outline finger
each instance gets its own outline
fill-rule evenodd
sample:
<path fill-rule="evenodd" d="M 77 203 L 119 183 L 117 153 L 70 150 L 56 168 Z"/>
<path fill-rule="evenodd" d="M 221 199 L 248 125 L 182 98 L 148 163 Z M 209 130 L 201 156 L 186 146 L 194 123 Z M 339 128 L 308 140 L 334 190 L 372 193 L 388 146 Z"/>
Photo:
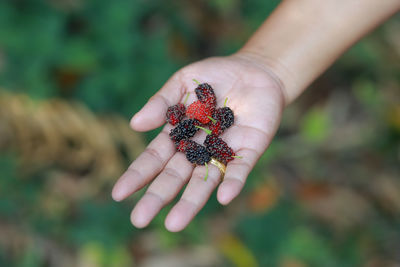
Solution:
<path fill-rule="evenodd" d="M 228 164 L 225 174 L 224 180 L 218 188 L 217 195 L 217 200 L 223 205 L 227 205 L 239 194 L 242 189 L 249 174 L 253 168 L 259 157 L 258 152 L 248 148 L 242 148 L 235 153 L 243 158 L 237 158 Z"/>
<path fill-rule="evenodd" d="M 186 184 L 192 174 L 194 167 L 186 158 L 185 153 L 176 153 L 167 164 L 165 168 L 154 181 L 140 201 L 137 204 L 131 214 L 131 220 L 134 225 L 139 228 L 147 226 L 157 213 L 177 195 L 184 184 Z M 193 140 L 199 143 L 204 139 L 206 134 L 204 132 L 200 132 L 193 137 Z"/>
<path fill-rule="evenodd" d="M 176 153 L 167 164 L 164 169 L 153 182 L 149 187 L 145 194 L 136 205 L 131 214 L 131 218 L 132 224 L 139 228 L 147 226 L 163 207 L 169 203 L 179 192 L 189 179 L 194 167 L 191 163 L 187 161 L 184 153 Z"/>
<path fill-rule="evenodd" d="M 236 154 L 243 158 L 237 158 L 228 163 L 223 182 L 220 185 L 217 192 L 217 199 L 221 204 L 226 205 L 232 201 L 241 191 L 249 174 L 262 154 L 265 150 L 270 142 L 274 132 L 274 128 L 271 133 L 247 126 L 234 126 L 223 138 L 228 144 L 232 144 L 232 147 Z"/>
<path fill-rule="evenodd" d="M 165 123 L 165 114 L 169 106 L 176 104 L 180 101 L 185 93 L 185 89 L 179 78 L 179 74 L 174 74 L 155 95 L 151 97 L 141 110 L 132 117 L 131 122 L 131 126 L 134 130 L 139 131 L 148 131 L 159 127 Z"/>
<path fill-rule="evenodd" d="M 175 206 L 170 211 L 165 221 L 165 225 L 168 230 L 172 232 L 177 232 L 183 230 L 206 203 L 211 194 L 218 184 L 220 179 L 220 174 L 219 169 L 214 166 L 209 164 L 208 166 L 209 170 L 207 182 L 204 179 L 206 170 L 204 166 L 196 167 L 190 180 L 181 198 Z"/>
<path fill-rule="evenodd" d="M 159 135 L 150 143 L 142 154 L 130 165 L 128 169 L 117 182 L 114 187 L 112 193 L 113 200 L 120 201 L 124 199 L 141 188 L 153 179 L 163 168 L 168 161 L 175 153 L 175 148 L 169 137 L 168 132 L 171 127 L 168 124 Z"/>

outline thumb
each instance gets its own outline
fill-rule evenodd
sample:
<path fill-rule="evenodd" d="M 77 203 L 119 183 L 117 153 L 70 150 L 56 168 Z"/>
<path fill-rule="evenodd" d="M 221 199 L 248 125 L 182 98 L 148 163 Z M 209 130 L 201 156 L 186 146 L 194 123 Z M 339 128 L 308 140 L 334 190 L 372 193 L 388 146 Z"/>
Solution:
<path fill-rule="evenodd" d="M 178 78 L 179 74 L 178 73 L 173 75 L 155 95 L 151 97 L 141 110 L 134 115 L 131 120 L 130 124 L 133 129 L 140 132 L 144 131 L 148 131 L 159 127 L 165 123 L 165 114 L 169 106 L 171 106 L 179 102 L 182 98 L 185 93 L 185 89 L 183 85 Z"/>

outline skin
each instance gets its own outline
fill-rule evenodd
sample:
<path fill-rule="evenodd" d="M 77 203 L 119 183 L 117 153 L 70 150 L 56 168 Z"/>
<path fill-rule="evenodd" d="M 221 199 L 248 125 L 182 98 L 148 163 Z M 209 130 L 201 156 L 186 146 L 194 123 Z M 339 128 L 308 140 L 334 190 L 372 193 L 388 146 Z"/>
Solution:
<path fill-rule="evenodd" d="M 205 167 L 201 166 L 195 167 L 187 161 L 183 153 L 177 153 L 168 135 L 172 126 L 166 125 L 161 133 L 150 143 L 146 149 L 130 166 L 114 186 L 112 196 L 117 202 L 122 200 L 149 184 L 147 191 L 136 205 L 131 214 L 131 221 L 138 229 L 147 226 L 163 207 L 175 198 L 185 184 L 187 186 L 181 198 L 169 213 L 165 221 L 166 228 L 174 233 L 185 228 L 205 204 L 213 191 L 218 187 L 217 200 L 224 205 L 230 203 L 241 191 L 250 172 L 270 143 L 279 125 L 284 107 L 291 102 L 314 80 L 354 43 L 400 9 L 400 0 L 324 0 L 285 0 L 273 13 L 240 51 L 228 57 L 210 58 L 185 67 L 173 75 L 166 83 L 131 120 L 131 126 L 134 130 L 142 132 L 152 130 L 165 124 L 165 114 L 168 107 L 184 100 L 186 93 L 191 92 L 188 103 L 192 103 L 195 99 L 193 78 L 213 85 L 218 101 L 217 106 L 222 106 L 225 98 L 229 97 L 228 106 L 235 112 L 235 124 L 225 132 L 221 136 L 241 158 L 228 163 L 223 182 L 217 168 L 209 164 L 209 172 L 208 181 L 204 181 Z M 205 139 L 205 133 L 195 135 L 194 140 L 200 143 Z"/>
<path fill-rule="evenodd" d="M 284 104 L 282 92 L 279 84 L 266 70 L 244 57 L 235 55 L 227 58 L 211 58 L 188 66 L 176 73 L 156 95 L 152 97 L 139 113 L 132 118 L 131 125 L 136 131 L 145 131 L 156 128 L 165 123 L 165 112 L 169 106 L 183 100 L 187 90 L 191 90 L 192 99 L 189 98 L 188 103 L 192 102 L 195 96 L 192 78 L 196 77 L 199 81 L 207 81 L 216 88 L 217 106 L 222 106 L 225 98 L 229 97 L 228 104 L 235 113 L 235 124 L 221 136 L 242 159 L 235 159 L 227 165 L 224 181 L 219 185 L 217 196 L 220 204 L 228 204 L 241 190 L 249 173 L 272 139 L 278 127 Z M 161 133 L 151 142 L 146 150 L 136 159 L 114 187 L 113 198 L 118 201 L 124 199 L 150 182 L 156 177 L 134 209 L 131 215 L 131 220 L 134 225 L 139 228 L 147 226 L 157 213 L 176 196 L 183 186 L 188 183 L 186 189 L 181 198 L 168 215 L 165 222 L 167 229 L 173 232 L 183 230 L 204 205 L 213 191 L 220 182 L 220 171 L 214 166 L 209 163 L 209 174 L 207 182 L 204 181 L 205 167 L 199 166 L 195 168 L 187 160 L 184 154 L 176 151 L 174 146 L 168 135 L 171 126 L 167 125 Z M 201 143 L 205 136 L 204 132 L 195 136 L 195 140 Z"/>

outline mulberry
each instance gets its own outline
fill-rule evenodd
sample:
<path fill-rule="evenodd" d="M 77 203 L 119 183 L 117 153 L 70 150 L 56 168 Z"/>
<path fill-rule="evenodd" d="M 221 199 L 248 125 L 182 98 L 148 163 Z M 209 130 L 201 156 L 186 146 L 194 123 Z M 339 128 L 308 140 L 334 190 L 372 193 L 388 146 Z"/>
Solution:
<path fill-rule="evenodd" d="M 228 107 L 222 107 L 224 108 L 219 108 L 214 111 L 213 117 L 214 121 L 211 123 L 209 127 L 213 134 L 218 135 L 219 135 L 228 128 L 234 123 L 234 115 L 232 110 Z"/>
<path fill-rule="evenodd" d="M 199 129 L 199 128 L 195 127 L 201 125 L 197 120 L 193 119 L 188 119 L 180 122 L 176 127 L 172 129 L 169 135 L 174 143 L 176 143 L 182 140 L 183 139 L 188 139 L 194 136 Z"/>
<path fill-rule="evenodd" d="M 207 83 L 199 84 L 196 80 L 194 81 L 198 83 L 198 86 L 195 90 L 197 97 L 202 103 L 206 104 L 209 109 L 213 111 L 214 111 L 216 104 L 216 97 L 213 88 Z"/>
<path fill-rule="evenodd" d="M 209 151 L 203 146 L 199 144 L 194 145 L 196 146 L 191 147 L 186 150 L 186 159 L 192 163 L 199 165 L 206 165 L 211 159 Z"/>
<path fill-rule="evenodd" d="M 185 114 L 185 110 L 186 110 L 185 106 L 181 103 L 169 107 L 166 113 L 166 121 L 172 125 L 174 126 L 181 121 Z"/>
<path fill-rule="evenodd" d="M 225 164 L 234 159 L 235 155 L 235 154 L 231 148 L 220 138 L 216 135 L 212 134 L 211 135 L 207 135 L 206 140 L 205 138 L 204 144 L 206 148 L 210 154 L 210 156 Z"/>
<path fill-rule="evenodd" d="M 208 108 L 206 104 L 205 104 L 200 101 L 196 101 L 189 105 L 189 106 L 186 111 L 186 116 L 190 118 L 195 119 L 202 123 L 202 124 L 206 124 L 210 122 L 210 118 L 212 115 L 212 111 Z"/>

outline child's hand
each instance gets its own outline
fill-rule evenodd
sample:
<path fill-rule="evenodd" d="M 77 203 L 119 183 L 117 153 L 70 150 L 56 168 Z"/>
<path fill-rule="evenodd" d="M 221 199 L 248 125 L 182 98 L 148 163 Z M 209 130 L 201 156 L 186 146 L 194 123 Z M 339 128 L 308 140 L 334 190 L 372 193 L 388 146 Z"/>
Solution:
<path fill-rule="evenodd" d="M 283 107 L 292 101 L 320 74 L 333 63 L 335 59 L 359 39 L 375 27 L 400 10 L 400 2 L 396 0 L 377 1 L 373 0 L 330 1 L 309 0 L 305 1 L 283 1 L 239 52 L 232 57 L 207 59 L 184 68 L 174 75 L 154 97 L 132 119 L 132 128 L 138 131 L 147 131 L 160 126 L 164 123 L 167 108 L 183 100 L 186 91 L 194 92 L 193 78 L 213 86 L 220 107 L 227 96 L 228 104 L 235 114 L 235 123 L 221 136 L 241 159 L 235 159 L 227 165 L 224 181 L 219 185 L 217 196 L 221 204 L 228 204 L 241 190 L 249 173 L 270 142 L 278 126 Z M 174 146 L 168 135 L 171 128 L 168 124 L 164 130 L 132 164 L 114 187 L 113 196 L 115 200 L 120 201 L 143 187 L 157 176 L 133 211 L 131 217 L 132 223 L 138 227 L 145 227 L 161 209 L 176 196 L 185 183 L 189 182 L 182 197 L 169 213 L 165 223 L 168 230 L 177 231 L 183 230 L 204 205 L 212 192 L 220 182 L 220 174 L 218 169 L 210 164 L 209 180 L 204 181 L 205 171 L 204 167 L 193 167 L 186 159 L 184 153 L 176 153 Z M 193 92 L 189 103 L 196 98 Z"/>
<path fill-rule="evenodd" d="M 112 193 L 113 198 L 119 202 L 151 182 L 145 194 L 140 200 L 132 212 L 131 219 L 132 223 L 139 228 L 147 226 L 159 211 L 175 197 L 184 185 L 188 184 L 181 198 L 168 214 L 165 223 L 167 229 L 174 232 L 184 229 L 205 204 L 213 190 L 218 186 L 217 200 L 222 204 L 226 205 L 239 194 L 250 172 L 271 141 L 278 127 L 284 103 L 284 96 L 278 81 L 270 71 L 252 61 L 242 53 L 230 57 L 222 58 L 212 58 L 187 66 L 176 73 L 149 101 L 131 120 L 131 125 L 134 130 L 141 131 L 146 131 L 154 129 L 165 123 L 165 114 L 168 107 L 179 102 L 183 102 L 186 92 L 192 92 L 187 104 L 191 103 L 196 97 L 194 90 L 197 85 L 191 79 L 196 79 L 202 83 L 207 82 L 213 87 L 218 101 L 217 106 L 222 107 L 224 100 L 228 98 L 227 106 L 231 108 L 235 115 L 235 123 L 223 133 L 222 137 L 241 159 L 236 159 L 228 163 L 224 179 L 221 184 L 221 176 L 218 168 L 210 164 L 208 181 L 204 181 L 205 171 L 205 166 L 194 167 L 185 157 L 184 153 L 176 152 L 173 142 L 169 138 L 170 125 L 166 125 L 161 133 L 150 143 L 145 151 L 131 164 L 129 168 L 117 182 Z M 201 143 L 204 139 L 204 135 L 198 133 L 194 139 Z"/>

